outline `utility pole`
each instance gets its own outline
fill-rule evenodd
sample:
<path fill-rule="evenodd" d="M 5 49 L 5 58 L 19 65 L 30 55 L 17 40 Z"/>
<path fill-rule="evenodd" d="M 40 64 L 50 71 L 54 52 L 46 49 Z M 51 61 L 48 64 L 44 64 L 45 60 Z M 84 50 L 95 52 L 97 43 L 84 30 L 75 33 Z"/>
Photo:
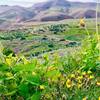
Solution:
<path fill-rule="evenodd" d="M 96 30 L 97 38 L 99 33 L 98 28 L 98 16 L 99 4 L 99 0 L 97 0 L 96 9 Z"/>

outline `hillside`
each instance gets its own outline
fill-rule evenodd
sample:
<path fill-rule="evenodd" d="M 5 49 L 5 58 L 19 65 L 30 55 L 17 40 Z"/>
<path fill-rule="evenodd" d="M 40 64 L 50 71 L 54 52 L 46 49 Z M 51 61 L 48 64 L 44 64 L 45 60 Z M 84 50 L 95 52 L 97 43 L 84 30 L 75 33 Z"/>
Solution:
<path fill-rule="evenodd" d="M 31 19 L 34 15 L 35 14 L 31 12 L 25 8 L 18 6 L 7 7 L 8 9 L 7 8 L 6 10 L 6 6 L 3 6 L 4 9 L 1 11 L 0 15 L 0 19 L 2 19 L 13 20 L 17 22 L 20 21 L 24 21 L 28 19 Z"/>
<path fill-rule="evenodd" d="M 46 21 L 44 22 L 51 21 L 58 21 L 66 19 L 71 19 L 83 17 L 88 18 L 95 18 L 95 13 L 96 13 L 95 9 L 96 7 L 96 3 L 92 3 L 90 2 L 86 3 L 76 2 L 71 2 L 64 0 L 47 0 L 49 1 L 35 4 L 31 7 L 27 8 L 18 6 L 14 6 L 0 5 L 0 29 L 5 28 L 5 26 L 7 26 L 11 25 L 15 23 L 22 22 L 20 23 L 25 22 L 39 22 Z M 100 17 L 100 11 L 98 11 L 98 17 Z"/>

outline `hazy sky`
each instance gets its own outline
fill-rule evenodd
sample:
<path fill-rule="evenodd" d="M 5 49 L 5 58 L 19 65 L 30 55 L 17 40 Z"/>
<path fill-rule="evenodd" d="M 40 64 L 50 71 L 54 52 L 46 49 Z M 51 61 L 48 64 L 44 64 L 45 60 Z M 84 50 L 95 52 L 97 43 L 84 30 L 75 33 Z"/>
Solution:
<path fill-rule="evenodd" d="M 0 0 L 0 5 L 16 5 L 27 6 L 25 7 L 32 6 L 34 3 L 46 1 L 48 0 Z M 92 2 L 97 0 L 68 0 L 71 1 L 75 1 L 88 2 Z"/>

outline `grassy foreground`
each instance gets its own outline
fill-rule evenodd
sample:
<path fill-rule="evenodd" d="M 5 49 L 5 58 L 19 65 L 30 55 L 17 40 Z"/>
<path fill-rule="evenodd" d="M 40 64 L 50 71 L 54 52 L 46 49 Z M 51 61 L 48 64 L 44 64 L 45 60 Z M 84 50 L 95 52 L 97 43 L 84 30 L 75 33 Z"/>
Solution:
<path fill-rule="evenodd" d="M 5 56 L 2 52 L 3 48 L 1 44 L 0 58 L 1 56 L 0 63 L 0 100 L 100 100 L 100 54 L 99 50 L 100 48 L 99 43 L 96 36 L 94 35 L 95 36 L 86 38 L 82 45 L 82 47 L 74 52 L 69 52 L 69 54 L 62 57 L 55 53 L 52 58 L 48 53 L 44 55 L 43 55 L 42 59 L 39 60 L 38 58 L 32 60 L 27 60 L 24 56 L 20 56 L 20 57 L 10 54 L 11 55 Z"/>
<path fill-rule="evenodd" d="M 87 28 L 88 29 L 87 33 L 84 28 L 77 28 L 77 24 L 73 25 L 69 23 L 70 24 L 64 24 L 44 26 L 42 28 L 36 29 L 33 33 L 33 27 L 32 29 L 30 28 L 26 30 L 18 30 L 10 32 L 1 32 L 0 37 L 0 41 L 8 47 L 20 49 L 21 50 L 17 50 L 24 56 L 15 55 L 13 51 L 9 50 L 10 49 L 6 50 L 0 43 L 0 100 L 100 100 L 100 43 L 99 34 L 93 34 L 95 33 L 95 29 L 89 27 L 89 25 L 93 25 L 94 24 L 89 24 Z M 75 43 L 80 42 L 82 41 L 81 45 L 76 45 L 73 47 L 68 44 L 67 45 L 67 40 L 72 41 L 76 41 L 71 43 Z M 57 53 L 57 49 L 59 52 L 59 49 L 62 49 L 61 53 Z M 29 56 L 31 55 L 35 56 L 34 59 Z M 39 55 L 40 53 L 42 57 L 35 57 Z M 66 47 L 72 47 L 71 49 Z M 88 24 L 91 21 L 89 20 Z M 37 34 L 32 34 L 35 33 Z"/>

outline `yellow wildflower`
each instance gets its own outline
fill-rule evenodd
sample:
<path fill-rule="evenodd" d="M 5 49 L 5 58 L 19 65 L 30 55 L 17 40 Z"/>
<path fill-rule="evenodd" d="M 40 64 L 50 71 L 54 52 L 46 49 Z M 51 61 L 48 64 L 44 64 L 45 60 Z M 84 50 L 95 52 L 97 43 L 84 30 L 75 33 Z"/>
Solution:
<path fill-rule="evenodd" d="M 86 75 L 86 72 L 82 72 L 82 75 Z"/>
<path fill-rule="evenodd" d="M 78 84 L 77 87 L 80 88 L 82 87 L 82 84 Z"/>
<path fill-rule="evenodd" d="M 67 88 L 71 88 L 72 86 L 73 85 L 71 80 L 69 78 L 66 82 L 66 84 Z"/>
<path fill-rule="evenodd" d="M 82 80 L 78 80 L 78 83 L 82 83 Z"/>
<path fill-rule="evenodd" d="M 81 73 L 81 71 L 79 70 L 77 70 L 77 73 Z"/>
<path fill-rule="evenodd" d="M 45 88 L 45 86 L 44 85 L 40 85 L 40 90 L 44 90 Z"/>
<path fill-rule="evenodd" d="M 5 59 L 7 65 L 11 66 L 12 64 L 12 59 L 8 58 Z"/>
<path fill-rule="evenodd" d="M 58 79 L 59 78 L 61 77 L 63 80 L 63 76 L 60 72 L 58 75 Z"/>
<path fill-rule="evenodd" d="M 100 57 L 98 57 L 99 62 L 100 61 Z"/>
<path fill-rule="evenodd" d="M 29 62 L 27 59 L 23 59 L 24 64 L 28 64 Z"/>
<path fill-rule="evenodd" d="M 81 18 L 80 21 L 80 25 L 81 27 L 85 27 L 85 22 L 83 18 Z"/>
<path fill-rule="evenodd" d="M 86 73 L 91 74 L 92 74 L 92 71 L 89 71 Z"/>
<path fill-rule="evenodd" d="M 48 67 L 48 71 L 51 71 L 56 69 L 56 67 Z"/>
<path fill-rule="evenodd" d="M 98 99 L 99 100 L 100 100 L 100 95 Z"/>
<path fill-rule="evenodd" d="M 93 79 L 94 77 L 95 76 L 91 75 L 90 74 L 89 79 Z"/>
<path fill-rule="evenodd" d="M 81 100 L 87 100 L 87 98 L 85 97 Z"/>
<path fill-rule="evenodd" d="M 100 82 L 97 82 L 97 85 L 100 86 Z"/>
<path fill-rule="evenodd" d="M 77 80 L 78 79 L 79 80 L 83 79 L 83 76 L 78 76 Z"/>
<path fill-rule="evenodd" d="M 69 77 L 74 78 L 75 78 L 75 75 L 74 74 L 70 74 L 72 75 Z"/>
<path fill-rule="evenodd" d="M 14 75 L 12 73 L 8 72 L 6 74 L 7 77 L 12 77 Z"/>
<path fill-rule="evenodd" d="M 32 75 L 35 76 L 37 74 L 34 72 L 32 72 Z"/>

